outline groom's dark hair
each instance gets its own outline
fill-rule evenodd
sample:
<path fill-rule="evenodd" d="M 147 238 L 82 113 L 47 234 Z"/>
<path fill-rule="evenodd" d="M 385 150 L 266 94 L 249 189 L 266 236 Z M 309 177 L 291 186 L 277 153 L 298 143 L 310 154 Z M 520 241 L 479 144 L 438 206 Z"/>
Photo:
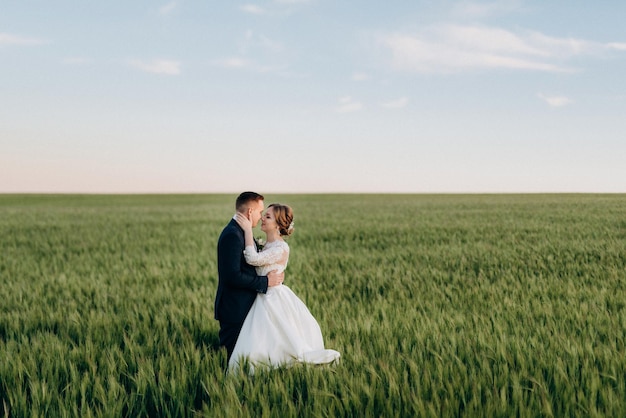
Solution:
<path fill-rule="evenodd" d="M 256 201 L 264 200 L 265 199 L 263 195 L 251 191 L 242 192 L 238 197 L 236 201 L 236 210 L 239 211 L 245 207 L 249 202 Z"/>

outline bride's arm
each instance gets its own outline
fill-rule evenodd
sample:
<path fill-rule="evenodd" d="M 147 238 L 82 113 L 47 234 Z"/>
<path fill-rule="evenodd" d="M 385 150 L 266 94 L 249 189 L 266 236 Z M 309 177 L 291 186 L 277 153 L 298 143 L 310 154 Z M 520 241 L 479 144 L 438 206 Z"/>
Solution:
<path fill-rule="evenodd" d="M 281 262 L 284 258 L 286 250 L 282 246 L 278 246 L 270 248 L 265 249 L 261 252 L 257 252 L 253 244 L 251 245 L 246 245 L 244 252 L 244 256 L 247 263 L 253 266 L 261 266 L 273 264 Z"/>
<path fill-rule="evenodd" d="M 237 213 L 236 218 L 237 223 L 241 226 L 244 231 L 245 243 L 244 257 L 245 257 L 247 263 L 253 266 L 263 266 L 277 263 L 284 259 L 285 252 L 286 250 L 282 246 L 272 247 L 260 252 L 256 252 L 256 248 L 254 241 L 251 223 L 246 217 L 241 214 Z"/>

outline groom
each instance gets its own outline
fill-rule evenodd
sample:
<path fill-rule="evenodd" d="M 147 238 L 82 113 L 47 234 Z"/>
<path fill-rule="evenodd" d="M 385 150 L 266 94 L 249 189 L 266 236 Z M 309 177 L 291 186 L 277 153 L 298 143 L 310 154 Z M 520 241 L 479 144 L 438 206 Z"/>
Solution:
<path fill-rule="evenodd" d="M 284 278 L 284 273 L 271 272 L 266 276 L 257 276 L 254 267 L 246 263 L 243 253 L 245 247 L 244 232 L 233 218 L 223 230 L 219 238 L 217 247 L 218 267 L 218 284 L 215 302 L 215 319 L 219 320 L 220 328 L 219 335 L 220 345 L 226 347 L 229 360 L 232 353 L 244 321 L 258 293 L 266 293 L 268 288 L 281 284 Z M 242 214 L 251 221 L 252 227 L 256 226 L 261 218 L 264 207 L 264 197 L 258 193 L 250 192 L 242 192 L 236 200 L 236 212 Z"/>

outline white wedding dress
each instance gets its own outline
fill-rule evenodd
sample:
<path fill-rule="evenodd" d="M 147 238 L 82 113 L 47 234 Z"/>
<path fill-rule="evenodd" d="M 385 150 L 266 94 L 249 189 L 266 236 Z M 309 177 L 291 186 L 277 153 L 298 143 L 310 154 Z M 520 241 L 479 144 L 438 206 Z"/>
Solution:
<path fill-rule="evenodd" d="M 250 373 L 254 372 L 254 367 L 269 367 L 285 366 L 297 363 L 323 364 L 338 361 L 340 353 L 334 350 L 324 348 L 323 338 L 319 325 L 304 303 L 285 284 L 268 288 L 267 294 L 258 294 L 244 322 L 229 362 L 229 371 L 236 371 L 244 361 L 248 364 Z M 265 275 L 273 270 L 285 271 L 289 254 L 289 246 L 282 239 L 267 243 L 262 252 L 257 252 L 253 246 L 247 246 L 244 252 L 247 263 L 256 266 L 257 274 Z"/>

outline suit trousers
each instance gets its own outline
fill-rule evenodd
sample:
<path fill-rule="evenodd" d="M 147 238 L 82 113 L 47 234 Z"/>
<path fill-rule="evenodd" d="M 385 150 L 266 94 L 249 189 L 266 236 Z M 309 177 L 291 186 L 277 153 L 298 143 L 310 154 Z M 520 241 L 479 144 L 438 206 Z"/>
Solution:
<path fill-rule="evenodd" d="M 220 325 L 219 336 L 220 341 L 220 345 L 225 347 L 227 350 L 228 359 L 229 361 L 233 351 L 241 330 L 243 323 L 232 323 L 221 321 L 219 321 Z"/>

